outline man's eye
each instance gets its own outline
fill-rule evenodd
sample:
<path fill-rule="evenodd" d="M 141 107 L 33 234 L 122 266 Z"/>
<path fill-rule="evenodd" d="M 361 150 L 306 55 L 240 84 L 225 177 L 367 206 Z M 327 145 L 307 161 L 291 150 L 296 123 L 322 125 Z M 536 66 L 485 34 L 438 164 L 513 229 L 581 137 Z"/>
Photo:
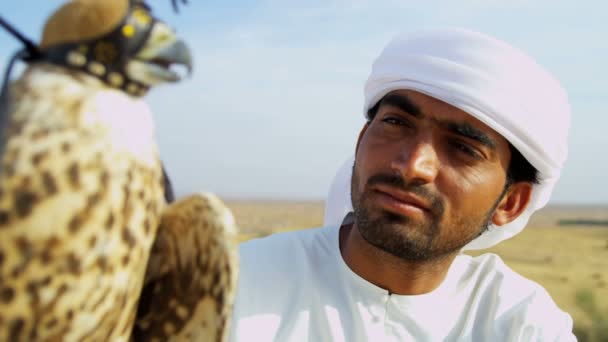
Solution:
<path fill-rule="evenodd" d="M 409 122 L 408 122 L 404 119 L 398 117 L 388 116 L 382 119 L 383 122 L 391 125 L 408 126 L 410 126 Z"/>
<path fill-rule="evenodd" d="M 482 158 L 481 154 L 478 152 L 473 148 L 466 144 L 459 141 L 451 141 L 451 146 L 458 151 L 458 152 L 463 153 L 477 160 L 481 160 Z"/>

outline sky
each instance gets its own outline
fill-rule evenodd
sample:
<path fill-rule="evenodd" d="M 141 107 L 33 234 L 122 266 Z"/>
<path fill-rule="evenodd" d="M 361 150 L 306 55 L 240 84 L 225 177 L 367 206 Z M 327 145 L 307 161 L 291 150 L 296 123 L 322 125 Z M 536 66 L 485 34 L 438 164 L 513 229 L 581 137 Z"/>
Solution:
<path fill-rule="evenodd" d="M 178 84 L 160 86 L 145 96 L 154 114 L 161 155 L 179 195 L 200 191 L 213 191 L 226 198 L 269 199 L 324 199 L 332 177 L 344 160 L 353 153 L 358 132 L 363 124 L 363 86 L 373 60 L 388 41 L 397 33 L 432 27 L 458 26 L 483 32 L 504 40 L 528 53 L 560 80 L 568 93 L 573 112 L 569 157 L 552 197 L 552 204 L 608 204 L 608 133 L 608 62 L 608 1 L 520 0 L 434 0 L 420 1 L 398 0 L 320 0 L 300 1 L 278 0 L 193 0 L 176 15 L 171 9 L 169 0 L 148 0 L 156 16 L 170 24 L 189 45 L 194 54 L 195 68 L 192 77 Z M 0 14 L 37 42 L 46 17 L 64 1 L 52 0 L 0 1 Z M 0 30 L 0 70 L 4 70 L 10 55 L 21 46 L 10 36 Z"/>

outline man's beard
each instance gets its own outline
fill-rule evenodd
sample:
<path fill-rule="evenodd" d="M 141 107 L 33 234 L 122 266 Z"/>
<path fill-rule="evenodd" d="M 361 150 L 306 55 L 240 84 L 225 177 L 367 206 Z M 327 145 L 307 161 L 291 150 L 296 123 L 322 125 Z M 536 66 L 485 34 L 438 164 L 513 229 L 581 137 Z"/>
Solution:
<path fill-rule="evenodd" d="M 357 228 L 364 239 L 372 245 L 390 254 L 407 261 L 418 262 L 436 260 L 455 253 L 484 232 L 490 224 L 492 215 L 504 193 L 498 199 L 491 208 L 484 216 L 473 218 L 461 218 L 452 223 L 452 227 L 441 227 L 440 223 L 444 213 L 444 204 L 440 197 L 434 194 L 422 185 L 414 184 L 408 184 L 399 176 L 392 174 L 378 174 L 370 177 L 362 191 L 356 194 L 355 184 L 359 184 L 358 176 L 353 166 L 353 176 L 351 186 L 352 201 Z M 398 215 L 375 207 L 376 215 L 372 212 L 374 205 L 370 197 L 372 185 L 385 184 L 402 191 L 412 193 L 423 199 L 429 203 L 428 220 L 417 222 L 408 217 Z M 470 229 L 475 226 L 479 229 Z"/>

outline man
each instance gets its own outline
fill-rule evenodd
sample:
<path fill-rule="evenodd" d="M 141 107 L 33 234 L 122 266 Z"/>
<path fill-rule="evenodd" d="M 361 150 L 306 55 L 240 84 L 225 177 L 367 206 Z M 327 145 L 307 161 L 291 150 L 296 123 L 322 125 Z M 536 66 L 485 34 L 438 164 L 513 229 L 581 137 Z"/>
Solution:
<path fill-rule="evenodd" d="M 570 112 L 565 93 L 559 83 L 529 57 L 503 42 L 479 33 L 458 29 L 441 29 L 399 36 L 392 40 L 375 61 L 365 87 L 365 122 L 359 136 L 354 161 L 339 172 L 328 203 L 328 227 L 275 235 L 241 245 L 241 271 L 232 330 L 232 340 L 281 341 L 573 341 L 571 317 L 559 309 L 543 288 L 513 272 L 495 255 L 489 254 L 474 258 L 459 253 L 464 249 L 486 248 L 521 231 L 532 212 L 546 204 L 566 157 Z"/>

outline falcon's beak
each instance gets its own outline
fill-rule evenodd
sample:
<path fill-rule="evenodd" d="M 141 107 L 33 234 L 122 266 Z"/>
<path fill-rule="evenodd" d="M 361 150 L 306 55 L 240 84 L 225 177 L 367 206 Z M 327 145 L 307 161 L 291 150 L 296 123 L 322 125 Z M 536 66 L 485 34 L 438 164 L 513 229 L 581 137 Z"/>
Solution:
<path fill-rule="evenodd" d="M 128 64 L 127 69 L 131 77 L 141 80 L 146 84 L 152 85 L 165 82 L 177 82 L 185 76 L 178 72 L 171 67 L 180 66 L 185 67 L 189 76 L 192 71 L 192 58 L 189 49 L 185 43 L 177 37 L 173 30 L 163 23 L 158 20 L 155 24 L 146 43 L 132 61 Z"/>

